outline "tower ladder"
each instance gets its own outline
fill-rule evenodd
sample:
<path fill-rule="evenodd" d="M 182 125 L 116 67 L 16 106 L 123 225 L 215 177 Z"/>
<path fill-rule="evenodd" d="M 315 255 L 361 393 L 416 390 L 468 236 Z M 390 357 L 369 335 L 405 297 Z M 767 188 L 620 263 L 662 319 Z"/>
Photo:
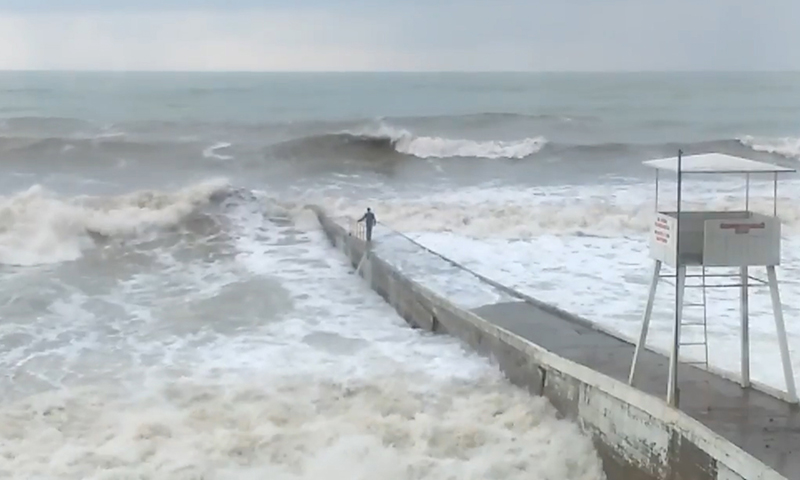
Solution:
<path fill-rule="evenodd" d="M 701 266 L 701 285 L 687 285 L 686 287 L 701 288 L 700 302 L 696 303 L 684 303 L 684 308 L 698 308 L 702 309 L 702 320 L 689 319 L 684 315 L 681 316 L 681 331 L 679 343 L 681 347 L 702 347 L 703 351 L 701 356 L 703 360 L 688 360 L 681 362 L 688 364 L 707 369 L 709 363 L 707 317 L 707 291 L 706 266 Z M 695 340 L 683 340 L 685 327 L 694 328 L 699 328 L 702 330 L 701 339 Z"/>

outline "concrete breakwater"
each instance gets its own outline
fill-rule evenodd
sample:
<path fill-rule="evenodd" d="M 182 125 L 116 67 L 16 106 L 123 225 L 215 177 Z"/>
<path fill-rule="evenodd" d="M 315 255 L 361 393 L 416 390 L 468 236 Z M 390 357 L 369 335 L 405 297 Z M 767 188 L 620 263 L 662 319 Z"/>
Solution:
<path fill-rule="evenodd" d="M 413 247 L 396 238 L 394 242 L 383 242 L 380 230 L 375 232 L 376 243 L 367 257 L 365 243 L 319 208 L 313 208 L 330 242 L 341 250 L 374 290 L 393 306 L 410 325 L 429 331 L 453 335 L 496 362 L 510 381 L 548 399 L 563 416 L 575 420 L 593 439 L 609 480 L 783 480 L 799 476 L 791 455 L 780 456 L 781 442 L 776 442 L 772 452 L 742 448 L 687 413 L 673 409 L 655 395 L 630 387 L 594 365 L 606 364 L 630 366 L 630 355 L 624 342 L 556 310 L 543 309 L 541 305 L 500 289 L 496 297 L 487 296 L 467 306 L 459 305 L 424 283 L 408 264 Z M 757 392 L 752 392 L 765 408 L 780 408 L 781 403 Z M 723 396 L 732 396 L 737 385 L 719 378 Z M 666 367 L 657 354 L 649 352 L 651 368 Z M 732 430 L 738 420 L 729 414 Z M 653 375 L 652 384 L 658 384 L 657 375 Z M 712 374 L 700 371 L 695 376 Z"/>

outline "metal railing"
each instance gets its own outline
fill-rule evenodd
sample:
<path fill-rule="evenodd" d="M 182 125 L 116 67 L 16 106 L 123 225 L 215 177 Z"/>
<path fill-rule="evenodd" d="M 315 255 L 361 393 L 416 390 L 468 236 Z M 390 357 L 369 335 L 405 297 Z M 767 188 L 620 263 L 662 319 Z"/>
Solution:
<path fill-rule="evenodd" d="M 359 222 L 355 219 L 351 219 L 350 226 L 350 235 L 362 240 L 366 241 L 366 227 L 363 222 Z"/>

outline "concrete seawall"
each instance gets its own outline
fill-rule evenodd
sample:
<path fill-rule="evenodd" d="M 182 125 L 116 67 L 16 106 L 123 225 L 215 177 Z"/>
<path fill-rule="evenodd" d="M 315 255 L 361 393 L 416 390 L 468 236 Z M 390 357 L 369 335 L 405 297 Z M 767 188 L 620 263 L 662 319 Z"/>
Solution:
<path fill-rule="evenodd" d="M 551 351 L 489 320 L 493 316 L 504 316 L 506 311 L 515 306 L 513 302 L 496 303 L 470 309 L 457 305 L 444 296 L 436 293 L 373 252 L 362 262 L 366 248 L 365 243 L 329 217 L 320 208 L 314 208 L 325 233 L 333 245 L 343 252 L 375 291 L 391 304 L 408 323 L 417 328 L 453 335 L 496 362 L 510 381 L 548 399 L 564 417 L 575 420 L 591 436 L 602 459 L 609 480 L 787 480 L 782 475 L 688 415 L 666 405 L 662 400 Z"/>

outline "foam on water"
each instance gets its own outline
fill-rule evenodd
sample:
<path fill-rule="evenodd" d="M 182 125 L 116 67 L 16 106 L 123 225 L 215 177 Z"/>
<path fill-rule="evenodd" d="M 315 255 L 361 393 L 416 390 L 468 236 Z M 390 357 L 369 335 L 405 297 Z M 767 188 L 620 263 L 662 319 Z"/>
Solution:
<path fill-rule="evenodd" d="M 800 138 L 796 137 L 770 138 L 748 136 L 744 136 L 739 141 L 757 151 L 772 153 L 795 159 L 800 159 Z"/>
<path fill-rule="evenodd" d="M 364 128 L 350 133 L 354 135 L 377 139 L 385 138 L 390 140 L 397 152 L 422 158 L 436 158 L 469 157 L 493 159 L 504 158 L 512 158 L 517 159 L 524 158 L 540 151 L 548 141 L 540 136 L 526 138 L 515 141 L 480 141 L 464 139 L 454 139 L 431 136 L 417 136 L 406 130 L 382 124 L 375 128 Z"/>
<path fill-rule="evenodd" d="M 653 194 L 647 185 L 577 185 L 573 186 L 530 188 L 497 187 L 489 186 L 415 195 L 405 195 L 388 198 L 373 197 L 357 204 L 346 198 L 330 197 L 321 200 L 322 204 L 331 206 L 338 213 L 352 217 L 360 216 L 363 203 L 374 206 L 381 222 L 403 232 L 453 232 L 476 238 L 501 238 L 513 239 L 530 238 L 548 234 L 616 237 L 620 235 L 640 235 L 648 232 L 654 206 Z M 710 196 L 708 187 L 698 183 L 687 185 L 682 203 L 684 209 L 742 210 L 745 205 L 742 186 L 733 181 L 713 186 L 716 190 Z M 795 193 L 800 184 L 796 182 L 785 182 L 779 195 L 777 209 L 787 232 L 800 232 L 800 210 Z M 768 214 L 773 214 L 772 184 L 754 184 L 751 191 L 750 209 Z M 662 181 L 661 208 L 671 208 L 675 202 L 663 192 L 670 192 L 670 185 Z"/>
<path fill-rule="evenodd" d="M 275 478 L 279 479 L 356 478 L 537 478 L 595 480 L 603 478 L 600 462 L 589 441 L 573 423 L 557 419 L 550 404 L 506 383 L 495 368 L 450 337 L 424 334 L 409 328 L 385 302 L 360 281 L 327 244 L 310 212 L 289 211 L 266 196 L 233 193 L 219 206 L 202 209 L 214 226 L 136 238 L 85 251 L 77 261 L 10 271 L 0 277 L 0 343 L 3 347 L 0 416 L 0 476 L 19 478 Z"/>
<path fill-rule="evenodd" d="M 345 383 L 301 376 L 292 378 L 254 377 L 246 385 L 204 384 L 177 382 L 157 394 L 129 399 L 94 390 L 76 390 L 67 395 L 44 395 L 5 407 L 0 415 L 0 435 L 6 438 L 0 472 L 26 478 L 132 478 L 343 479 L 556 478 L 587 480 L 599 479 L 597 460 L 580 460 L 594 457 L 590 441 L 581 439 L 573 425 L 556 419 L 547 403 L 497 383 L 437 386 L 437 396 L 407 388 L 411 379 L 393 378 Z"/>
<path fill-rule="evenodd" d="M 492 159 L 501 158 L 513 158 L 517 159 L 529 156 L 539 151 L 545 145 L 546 141 L 543 137 L 535 137 L 527 138 L 517 141 L 486 141 L 482 142 L 462 139 L 450 139 L 438 137 L 424 137 L 405 137 L 397 141 L 395 148 L 400 152 L 424 158 L 475 157 Z"/>
<path fill-rule="evenodd" d="M 227 149 L 231 147 L 231 143 L 225 142 L 219 142 L 210 146 L 203 150 L 203 158 L 222 160 L 230 160 L 234 158 L 233 156 L 218 153 L 218 151 Z"/>
<path fill-rule="evenodd" d="M 22 192 L 6 197 L 0 197 L 0 264 L 11 265 L 36 265 L 74 260 L 81 257 L 83 251 L 93 245 L 91 235 L 111 237 L 133 234 L 154 227 L 162 228 L 175 225 L 197 209 L 207 204 L 214 195 L 225 191 L 228 187 L 227 180 L 215 180 L 191 186 L 173 193 L 143 191 L 117 197 L 83 197 L 64 199 L 38 185 L 33 186 Z"/>

